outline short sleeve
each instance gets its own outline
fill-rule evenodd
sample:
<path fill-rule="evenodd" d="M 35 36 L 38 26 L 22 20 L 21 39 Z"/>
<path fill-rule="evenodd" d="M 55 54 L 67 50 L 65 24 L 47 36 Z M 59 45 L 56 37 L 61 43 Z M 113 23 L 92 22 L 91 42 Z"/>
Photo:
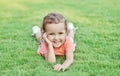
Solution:
<path fill-rule="evenodd" d="M 71 51 L 75 51 L 75 45 L 76 47 L 75 43 L 73 43 L 70 37 L 68 37 L 66 38 L 65 47 L 66 51 L 73 50 Z"/>
<path fill-rule="evenodd" d="M 44 42 L 46 41 L 42 41 L 38 48 L 39 53 L 42 55 L 47 53 L 48 51 L 47 44 Z"/>

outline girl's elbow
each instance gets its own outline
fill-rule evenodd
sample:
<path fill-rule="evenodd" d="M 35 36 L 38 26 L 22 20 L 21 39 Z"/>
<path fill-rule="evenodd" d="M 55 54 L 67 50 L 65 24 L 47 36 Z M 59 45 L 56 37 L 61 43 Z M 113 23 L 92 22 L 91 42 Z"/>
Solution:
<path fill-rule="evenodd" d="M 46 60 L 51 63 L 55 63 L 57 61 L 55 60 Z"/>
<path fill-rule="evenodd" d="M 56 62 L 56 60 L 51 60 L 53 61 L 49 61 L 47 62 L 54 63 Z"/>
<path fill-rule="evenodd" d="M 56 63 L 56 61 L 52 61 L 49 63 Z"/>

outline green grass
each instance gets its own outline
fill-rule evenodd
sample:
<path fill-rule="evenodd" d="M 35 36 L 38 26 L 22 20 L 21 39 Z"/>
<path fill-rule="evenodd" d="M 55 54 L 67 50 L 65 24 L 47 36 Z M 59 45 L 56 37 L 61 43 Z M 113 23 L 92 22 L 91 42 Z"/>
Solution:
<path fill-rule="evenodd" d="M 62 0 L 64 1 L 58 0 L 35 0 L 31 1 L 19 0 L 1 0 L 0 3 L 0 76 L 119 76 L 120 74 L 120 4 L 119 6 L 120 1 L 118 0 Z M 41 24 L 42 18 L 50 12 L 58 12 L 64 15 L 69 22 L 73 22 L 76 27 L 78 27 L 78 30 L 76 31 L 75 40 L 77 44 L 75 53 L 74 54 L 75 59 L 73 64 L 64 72 L 57 72 L 52 69 L 53 64 L 47 62 L 41 57 L 36 54 L 36 52 L 38 45 L 34 37 L 31 36 L 32 31 L 31 29 L 34 25 L 39 24 Z M 61 63 L 64 61 L 64 57 L 57 57 L 57 63 Z"/>

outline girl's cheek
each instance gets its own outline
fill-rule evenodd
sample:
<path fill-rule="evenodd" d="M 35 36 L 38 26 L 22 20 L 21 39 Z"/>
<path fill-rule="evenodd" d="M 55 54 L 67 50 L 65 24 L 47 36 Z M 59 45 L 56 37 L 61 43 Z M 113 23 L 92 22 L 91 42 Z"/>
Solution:
<path fill-rule="evenodd" d="M 52 38 L 52 37 L 48 35 L 47 37 L 50 41 Z"/>
<path fill-rule="evenodd" d="M 48 34 L 47 38 L 49 39 L 50 38 Z"/>

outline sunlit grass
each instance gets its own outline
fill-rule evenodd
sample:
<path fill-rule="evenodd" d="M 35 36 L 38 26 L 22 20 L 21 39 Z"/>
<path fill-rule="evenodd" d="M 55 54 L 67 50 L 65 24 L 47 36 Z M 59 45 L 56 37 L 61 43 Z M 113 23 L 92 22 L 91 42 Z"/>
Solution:
<path fill-rule="evenodd" d="M 79 0 L 67 0 L 63 1 L 57 0 L 56 1 L 52 0 L 37 0 L 31 1 L 25 0 L 27 1 L 21 0 L 1 0 L 0 3 L 0 76 L 54 76 L 106 76 L 119 76 L 120 74 L 120 41 L 120 34 L 119 30 L 120 26 L 120 8 L 119 10 L 120 4 L 119 6 L 120 1 L 116 0 L 116 1 L 103 0 L 97 1 L 99 0 L 83 0 L 85 1 Z M 69 22 L 73 22 L 76 27 L 78 27 L 77 31 L 76 29 L 75 41 L 77 45 L 74 54 L 75 59 L 73 64 L 64 72 L 57 72 L 52 69 L 53 64 L 47 62 L 41 57 L 36 54 L 36 52 L 38 45 L 34 37 L 31 36 L 32 32 L 31 28 L 35 25 L 41 25 L 42 18 L 47 14 L 51 12 L 58 12 L 64 15 L 68 21 Z M 65 57 L 57 57 L 57 63 L 61 63 L 64 61 Z"/>

